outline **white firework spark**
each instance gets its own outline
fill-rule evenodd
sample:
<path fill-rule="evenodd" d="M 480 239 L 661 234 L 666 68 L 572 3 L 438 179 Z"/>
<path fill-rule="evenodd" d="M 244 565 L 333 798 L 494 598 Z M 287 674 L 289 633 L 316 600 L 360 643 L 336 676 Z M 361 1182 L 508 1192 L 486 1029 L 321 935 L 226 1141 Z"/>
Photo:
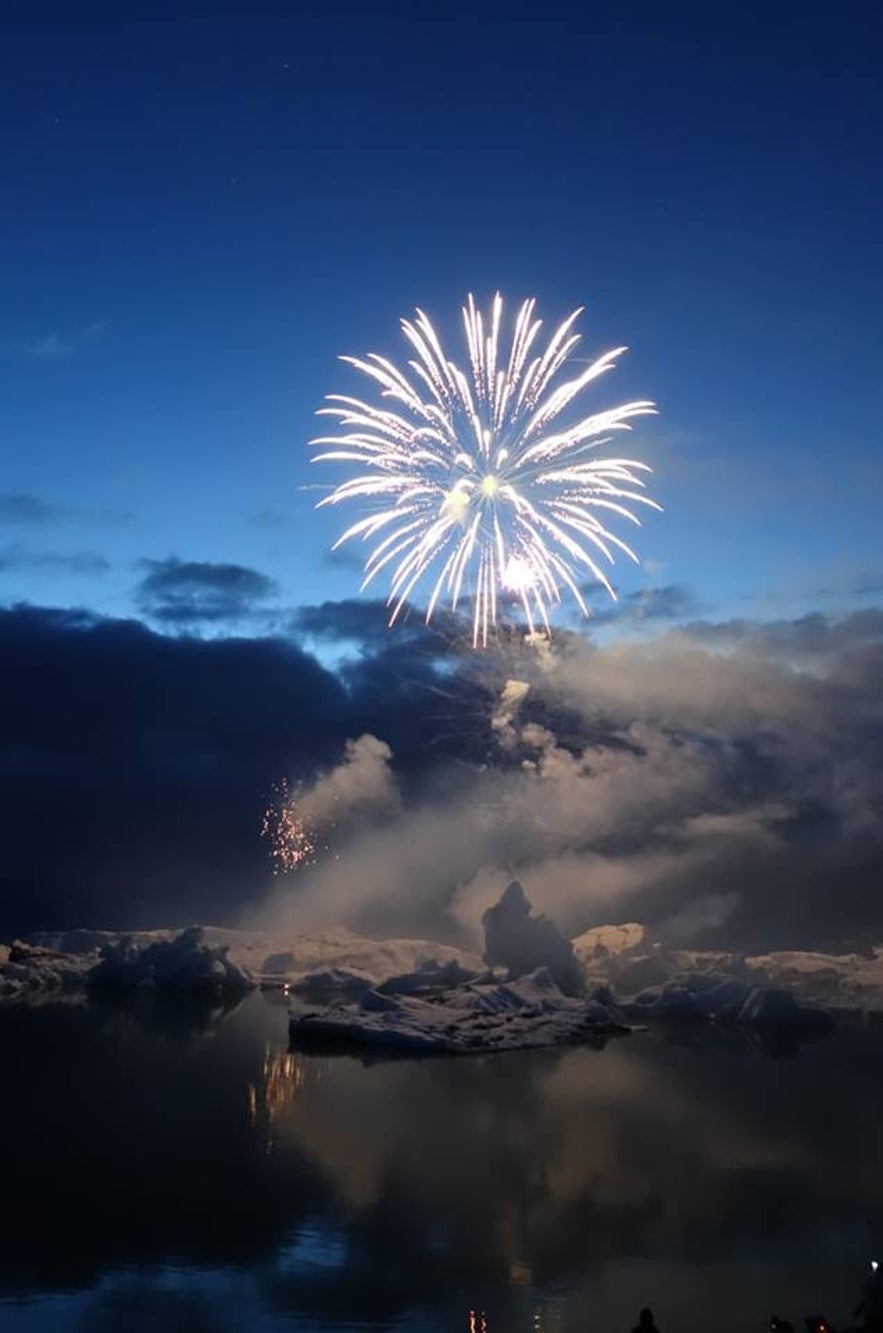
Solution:
<path fill-rule="evenodd" d="M 380 355 L 341 358 L 378 384 L 384 407 L 334 393 L 318 414 L 336 418 L 341 432 L 310 441 L 323 449 L 314 460 L 357 466 L 358 473 L 335 487 L 316 507 L 354 500 L 366 503 L 371 511 L 345 530 L 333 547 L 355 538 L 371 544 L 362 590 L 384 570 L 390 569 L 390 626 L 423 580 L 428 584 L 427 624 L 440 600 L 446 597 L 453 611 L 468 592 L 473 597 L 473 645 L 485 644 L 501 600 L 508 594 L 522 603 L 531 633 L 539 622 L 549 631 L 549 611 L 569 589 L 584 615 L 590 614 L 580 584 L 590 575 L 616 597 L 600 560 L 613 564 L 615 548 L 637 562 L 635 552 L 606 526 L 612 516 L 641 525 L 631 506 L 661 507 L 644 493 L 645 462 L 595 454 L 616 432 L 630 430 L 631 418 L 656 413 L 655 404 L 641 400 L 582 416 L 573 407 L 580 393 L 613 366 L 625 347 L 609 351 L 568 380 L 560 376 L 581 338 L 572 330 L 583 308 L 576 309 L 557 329 L 543 350 L 535 347 L 543 322 L 535 317 L 535 299 L 522 303 L 507 350 L 501 346 L 502 298 L 497 293 L 485 318 L 470 297 L 462 310 L 469 355 L 469 372 L 447 359 L 431 322 L 422 311 L 400 323 L 415 355 L 408 363 L 410 377 Z"/>

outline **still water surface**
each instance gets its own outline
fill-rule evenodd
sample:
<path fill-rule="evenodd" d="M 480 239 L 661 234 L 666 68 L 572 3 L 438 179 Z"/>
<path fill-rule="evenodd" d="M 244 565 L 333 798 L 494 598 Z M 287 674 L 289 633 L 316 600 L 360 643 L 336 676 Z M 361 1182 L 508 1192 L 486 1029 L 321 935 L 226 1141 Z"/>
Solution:
<path fill-rule="evenodd" d="M 883 1223 L 883 1032 L 855 1026 L 795 1054 L 712 1040 L 710 1034 L 633 1036 L 599 1050 L 573 1049 L 447 1060 L 362 1060 L 288 1054 L 285 1008 L 259 994 L 229 1014 L 113 1004 L 0 1008 L 2 1170 L 1 1333 L 245 1333 L 299 1330 L 459 1330 L 463 1333 L 628 1333 L 642 1304 L 653 1304 L 662 1333 L 743 1333 L 764 1329 L 772 1309 L 792 1317 L 819 1308 L 838 1320 L 853 1307 Z"/>

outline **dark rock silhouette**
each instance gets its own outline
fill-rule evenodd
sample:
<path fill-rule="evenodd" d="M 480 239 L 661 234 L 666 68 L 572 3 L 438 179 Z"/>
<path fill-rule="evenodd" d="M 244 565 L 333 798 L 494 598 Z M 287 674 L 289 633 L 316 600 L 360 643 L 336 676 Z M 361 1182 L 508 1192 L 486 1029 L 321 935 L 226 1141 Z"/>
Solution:
<path fill-rule="evenodd" d="M 646 1307 L 640 1311 L 638 1324 L 633 1331 L 633 1333 L 660 1333 L 655 1323 L 653 1312 L 650 1308 Z"/>
<path fill-rule="evenodd" d="M 540 967 L 545 967 L 563 993 L 570 996 L 582 995 L 585 990 L 585 975 L 571 944 L 547 916 L 532 916 L 532 908 L 520 883 L 512 881 L 496 904 L 485 911 L 481 920 L 485 935 L 484 961 L 491 967 L 506 967 L 510 979 L 526 975 Z"/>

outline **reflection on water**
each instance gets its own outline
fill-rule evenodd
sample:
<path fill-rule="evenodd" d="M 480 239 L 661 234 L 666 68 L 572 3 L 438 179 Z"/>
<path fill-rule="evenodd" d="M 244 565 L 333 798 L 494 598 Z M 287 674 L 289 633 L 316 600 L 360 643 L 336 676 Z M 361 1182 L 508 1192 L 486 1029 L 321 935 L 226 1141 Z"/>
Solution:
<path fill-rule="evenodd" d="M 302 1055 L 288 1050 L 276 1049 L 268 1042 L 265 1046 L 263 1063 L 257 1081 L 248 1085 L 248 1099 L 250 1122 L 254 1130 L 266 1138 L 266 1152 L 271 1153 L 274 1145 L 276 1125 L 280 1117 L 291 1107 L 298 1090 L 305 1080 L 307 1068 L 305 1059 Z"/>
<path fill-rule="evenodd" d="M 0 1255 L 0 1328 L 16 1333 L 50 1330 L 187 1330 L 191 1333 L 327 1329 L 461 1330 L 465 1333 L 507 1333 L 630 1329 L 642 1304 L 653 1305 L 664 1333 L 761 1329 L 772 1309 L 793 1315 L 819 1307 L 838 1317 L 850 1310 L 883 1225 L 883 1124 L 879 1115 L 883 1043 L 873 1029 L 852 1028 L 787 1060 L 741 1044 L 722 1046 L 704 1031 L 675 1042 L 647 1034 L 592 1050 L 540 1051 L 464 1059 L 376 1062 L 289 1053 L 284 1009 L 258 995 L 228 1012 L 113 1005 L 0 1008 L 3 1059 L 4 1231 Z"/>

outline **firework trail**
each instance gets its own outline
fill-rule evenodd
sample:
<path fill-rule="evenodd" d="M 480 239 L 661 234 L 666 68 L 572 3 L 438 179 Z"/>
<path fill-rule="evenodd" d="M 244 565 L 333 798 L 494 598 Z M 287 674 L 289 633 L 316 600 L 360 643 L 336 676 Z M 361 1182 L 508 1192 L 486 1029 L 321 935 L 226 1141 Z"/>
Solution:
<path fill-rule="evenodd" d="M 624 347 L 608 352 L 568 379 L 560 376 L 581 338 L 572 330 L 583 309 L 576 309 L 557 329 L 542 351 L 536 344 L 543 322 L 534 317 L 535 300 L 522 303 L 507 348 L 501 336 L 503 301 L 497 293 L 485 318 L 469 295 L 463 314 L 469 361 L 466 371 L 447 359 L 431 322 L 418 308 L 415 320 L 402 320 L 402 329 L 413 351 L 408 375 L 380 355 L 341 358 L 379 385 L 383 407 L 335 393 L 318 413 L 336 419 L 341 432 L 310 441 L 322 450 L 313 460 L 356 466 L 357 473 L 334 488 L 316 507 L 358 500 L 370 511 L 342 533 L 333 548 L 356 537 L 370 544 L 362 590 L 384 570 L 390 571 L 390 626 L 425 577 L 428 587 L 427 623 L 442 597 L 455 609 L 468 593 L 473 598 L 473 645 L 486 644 L 500 604 L 507 596 L 521 602 L 532 634 L 539 623 L 548 631 L 550 610 L 568 589 L 585 615 L 589 614 L 581 584 L 591 577 L 616 596 L 600 561 L 613 564 L 615 550 L 638 560 L 627 544 L 606 527 L 613 517 L 640 525 L 632 506 L 660 507 L 643 492 L 648 465 L 631 459 L 594 455 L 617 432 L 629 430 L 631 418 L 656 413 L 651 401 L 635 401 L 584 416 L 574 407 L 582 391 L 613 366 Z"/>

